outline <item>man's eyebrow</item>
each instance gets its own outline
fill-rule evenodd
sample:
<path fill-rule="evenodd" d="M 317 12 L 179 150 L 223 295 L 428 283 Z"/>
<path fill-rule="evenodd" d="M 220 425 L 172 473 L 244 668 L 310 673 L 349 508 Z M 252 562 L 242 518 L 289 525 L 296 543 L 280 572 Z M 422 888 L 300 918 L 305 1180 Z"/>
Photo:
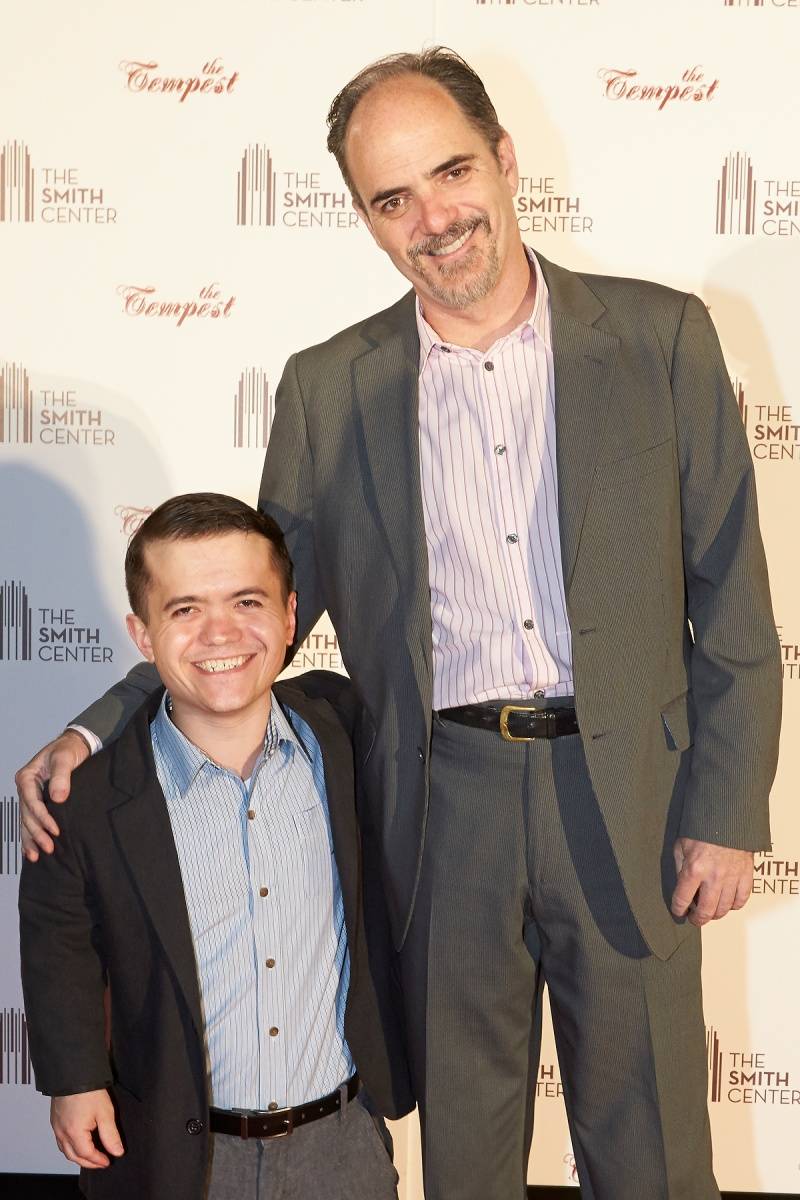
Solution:
<path fill-rule="evenodd" d="M 268 598 L 268 594 L 263 588 L 256 586 L 240 589 L 233 593 L 227 598 L 233 600 L 246 596 L 260 596 Z M 164 612 L 173 607 L 199 602 L 197 601 L 201 598 L 194 595 L 184 595 L 175 597 L 168 600 L 164 606 Z"/>
<path fill-rule="evenodd" d="M 453 156 L 426 173 L 425 178 L 432 179 L 438 175 L 446 172 L 461 164 L 473 161 L 477 157 L 473 154 L 459 154 Z M 375 194 L 370 201 L 370 208 L 408 189 L 403 185 L 383 190 Z"/>

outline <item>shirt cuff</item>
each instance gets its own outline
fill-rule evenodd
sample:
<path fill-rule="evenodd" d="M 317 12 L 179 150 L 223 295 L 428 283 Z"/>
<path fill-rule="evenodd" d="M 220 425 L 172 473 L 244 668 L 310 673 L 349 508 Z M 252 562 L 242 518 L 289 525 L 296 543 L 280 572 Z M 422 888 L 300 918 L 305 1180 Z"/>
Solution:
<path fill-rule="evenodd" d="M 96 734 L 81 725 L 75 724 L 69 724 L 67 728 L 75 731 L 83 737 L 87 744 L 92 755 L 96 754 L 103 748 L 103 744 Z"/>

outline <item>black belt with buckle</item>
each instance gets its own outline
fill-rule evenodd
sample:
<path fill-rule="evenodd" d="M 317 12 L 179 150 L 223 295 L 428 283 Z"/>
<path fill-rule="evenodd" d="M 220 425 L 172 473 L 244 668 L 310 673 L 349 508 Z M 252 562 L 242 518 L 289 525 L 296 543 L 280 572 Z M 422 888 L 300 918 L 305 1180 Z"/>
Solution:
<path fill-rule="evenodd" d="M 341 1088 L 318 1100 L 291 1108 L 284 1108 L 267 1111 L 240 1111 L 209 1108 L 209 1130 L 214 1133 L 220 1133 L 243 1138 L 271 1138 L 288 1136 L 297 1128 L 340 1110 L 342 1093 Z M 352 1101 L 359 1091 L 359 1076 L 355 1073 L 346 1084 L 347 1102 Z"/>
<path fill-rule="evenodd" d="M 505 741 L 527 741 L 539 739 L 550 739 L 578 733 L 579 729 L 574 707 L 535 708 L 513 704 L 506 704 L 501 707 L 493 707 L 482 705 L 468 705 L 438 710 L 438 716 L 444 720 L 492 730 L 500 733 Z"/>

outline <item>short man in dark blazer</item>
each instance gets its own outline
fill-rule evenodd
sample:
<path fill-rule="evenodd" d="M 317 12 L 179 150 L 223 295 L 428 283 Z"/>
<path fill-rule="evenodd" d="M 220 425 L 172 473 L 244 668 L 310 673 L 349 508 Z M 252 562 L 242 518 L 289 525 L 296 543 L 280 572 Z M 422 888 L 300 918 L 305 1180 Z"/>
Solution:
<path fill-rule="evenodd" d="M 112 1200 L 245 1200 L 261 1198 L 393 1200 L 397 1177 L 354 1070 L 356 1062 L 374 1108 L 394 1116 L 410 1108 L 406 1070 L 386 969 L 370 967 L 365 934 L 347 680 L 315 672 L 272 687 L 296 631 L 291 561 L 274 521 L 230 497 L 200 494 L 168 500 L 151 515 L 132 540 L 126 560 L 131 635 L 166 684 L 143 705 L 119 738 L 76 773 L 69 802 L 59 811 L 62 835 L 54 855 L 23 867 L 20 892 L 23 987 L 37 1087 L 52 1097 L 51 1118 L 58 1145 L 81 1168 L 85 1195 Z M 380 892 L 370 905 L 371 928 L 381 934 Z M 110 1041 L 104 1030 L 105 989 L 110 995 Z"/>

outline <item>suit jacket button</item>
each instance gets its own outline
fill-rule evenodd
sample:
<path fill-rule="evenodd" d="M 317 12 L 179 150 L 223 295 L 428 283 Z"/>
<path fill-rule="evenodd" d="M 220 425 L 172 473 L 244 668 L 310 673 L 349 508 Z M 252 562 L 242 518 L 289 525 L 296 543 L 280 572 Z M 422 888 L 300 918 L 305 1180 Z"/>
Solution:
<path fill-rule="evenodd" d="M 186 1131 L 191 1135 L 197 1135 L 201 1133 L 204 1127 L 204 1123 L 200 1120 L 196 1118 L 191 1118 L 186 1123 Z"/>

